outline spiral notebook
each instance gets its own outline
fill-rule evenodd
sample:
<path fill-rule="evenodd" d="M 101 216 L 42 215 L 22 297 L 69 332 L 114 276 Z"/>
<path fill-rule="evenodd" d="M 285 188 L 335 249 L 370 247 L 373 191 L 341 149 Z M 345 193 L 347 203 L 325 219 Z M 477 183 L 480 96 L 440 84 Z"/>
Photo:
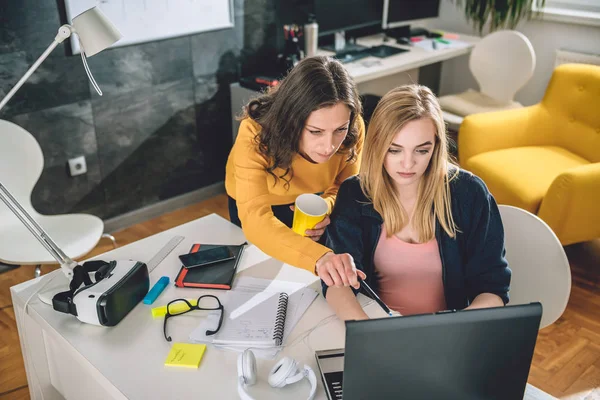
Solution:
<path fill-rule="evenodd" d="M 226 317 L 223 321 L 223 325 L 212 341 L 216 345 L 233 346 L 258 347 L 268 347 L 279 346 L 283 343 L 289 296 L 283 292 L 275 292 L 260 303 L 235 318 Z M 228 307 L 235 307 L 237 302 L 232 297 L 228 302 Z M 240 305 L 247 300 L 247 294 L 240 294 Z"/>

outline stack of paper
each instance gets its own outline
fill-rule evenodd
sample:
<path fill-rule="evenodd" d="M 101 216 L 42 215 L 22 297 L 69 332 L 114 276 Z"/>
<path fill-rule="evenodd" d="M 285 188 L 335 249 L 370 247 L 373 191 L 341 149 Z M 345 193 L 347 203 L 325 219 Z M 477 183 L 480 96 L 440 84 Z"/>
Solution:
<path fill-rule="evenodd" d="M 424 39 L 417 42 L 413 43 L 414 46 L 430 51 L 449 49 L 469 47 L 469 44 L 463 41 L 440 38 L 441 39 Z"/>

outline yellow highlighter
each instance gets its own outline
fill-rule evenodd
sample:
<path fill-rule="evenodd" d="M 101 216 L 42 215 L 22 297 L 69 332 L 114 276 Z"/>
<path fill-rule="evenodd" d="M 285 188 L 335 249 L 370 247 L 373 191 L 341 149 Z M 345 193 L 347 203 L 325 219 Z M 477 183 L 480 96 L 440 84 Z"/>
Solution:
<path fill-rule="evenodd" d="M 164 317 L 167 311 L 167 305 L 155 307 L 151 310 L 153 318 Z M 170 306 L 171 313 L 175 313 L 185 311 L 189 308 L 184 302 L 179 302 Z M 197 306 L 197 299 L 186 299 L 192 306 Z"/>

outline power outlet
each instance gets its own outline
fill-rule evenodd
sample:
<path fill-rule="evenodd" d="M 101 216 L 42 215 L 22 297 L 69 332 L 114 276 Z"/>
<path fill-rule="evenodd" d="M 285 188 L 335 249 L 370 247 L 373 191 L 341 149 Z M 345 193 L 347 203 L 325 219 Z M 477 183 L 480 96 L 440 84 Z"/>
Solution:
<path fill-rule="evenodd" d="M 85 156 L 78 156 L 80 157 L 73 158 L 68 160 L 69 170 L 72 177 L 84 174 L 87 172 L 87 168 Z"/>

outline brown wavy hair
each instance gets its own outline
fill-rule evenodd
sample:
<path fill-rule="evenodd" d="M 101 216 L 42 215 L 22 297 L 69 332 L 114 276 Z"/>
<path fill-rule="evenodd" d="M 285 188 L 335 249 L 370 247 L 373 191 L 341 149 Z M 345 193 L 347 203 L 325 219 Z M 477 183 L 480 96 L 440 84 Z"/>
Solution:
<path fill-rule="evenodd" d="M 299 142 L 307 119 L 312 112 L 319 109 L 332 106 L 340 102 L 348 106 L 351 112 L 349 129 L 346 137 L 337 153 L 348 154 L 348 161 L 353 161 L 356 157 L 355 147 L 358 140 L 358 131 L 357 118 L 363 111 L 355 83 L 340 62 L 330 57 L 317 56 L 303 59 L 296 65 L 280 83 L 258 98 L 251 100 L 245 108 L 242 118 L 250 117 L 262 127 L 255 140 L 259 151 L 270 163 L 265 170 L 275 178 L 275 185 L 278 178 L 284 179 L 287 188 L 293 176 L 291 165 L 294 155 L 299 152 Z M 277 176 L 274 171 L 279 167 L 284 172 Z"/>

